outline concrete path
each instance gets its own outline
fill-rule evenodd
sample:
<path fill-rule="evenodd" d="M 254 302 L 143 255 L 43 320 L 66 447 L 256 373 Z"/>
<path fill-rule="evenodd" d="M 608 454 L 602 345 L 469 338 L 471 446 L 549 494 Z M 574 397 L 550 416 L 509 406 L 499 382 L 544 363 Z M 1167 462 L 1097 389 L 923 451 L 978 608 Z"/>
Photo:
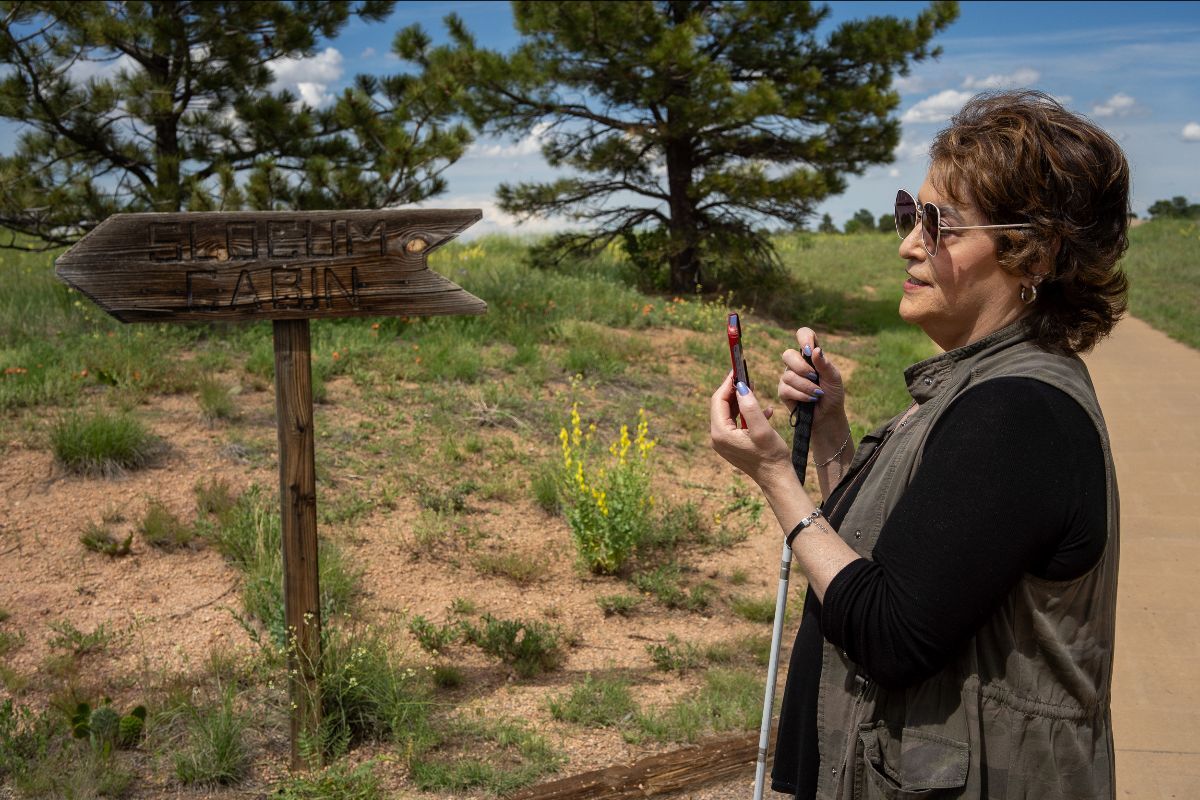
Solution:
<path fill-rule="evenodd" d="M 1161 798 L 1192 798 L 1200 795 L 1200 352 L 1176 342 L 1137 319 L 1127 318 L 1087 359 L 1110 432 L 1121 497 L 1122 533 L 1113 707 L 1118 797 L 1157 800 Z"/>

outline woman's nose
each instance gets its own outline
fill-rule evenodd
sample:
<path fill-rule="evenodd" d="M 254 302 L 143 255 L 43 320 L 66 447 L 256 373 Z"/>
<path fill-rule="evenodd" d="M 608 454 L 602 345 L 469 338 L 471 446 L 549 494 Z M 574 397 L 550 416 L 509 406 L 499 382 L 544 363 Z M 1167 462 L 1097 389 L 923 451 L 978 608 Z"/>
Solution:
<path fill-rule="evenodd" d="M 921 227 L 918 223 L 901 242 L 899 248 L 899 255 L 904 261 L 923 260 L 928 256 L 921 239 Z"/>

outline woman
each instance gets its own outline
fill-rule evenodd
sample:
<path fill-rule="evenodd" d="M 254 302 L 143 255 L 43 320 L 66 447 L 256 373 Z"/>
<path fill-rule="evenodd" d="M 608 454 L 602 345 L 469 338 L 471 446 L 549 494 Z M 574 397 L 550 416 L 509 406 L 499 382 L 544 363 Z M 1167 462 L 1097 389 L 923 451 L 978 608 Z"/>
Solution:
<path fill-rule="evenodd" d="M 907 276 L 899 315 L 919 327 L 944 351 L 904 373 L 913 404 L 852 449 L 840 374 L 808 327 L 796 332 L 799 349 L 812 357 L 812 369 L 795 349 L 784 352 L 779 394 L 786 404 L 815 403 L 811 451 L 824 502 L 815 506 L 793 473 L 788 449 L 754 394 L 728 377 L 712 397 L 711 435 L 717 453 L 759 483 L 810 584 L 785 689 L 772 786 L 801 798 L 1029 797 L 1092 798 L 1113 796 L 1113 759 L 1109 712 L 1118 546 L 1117 492 L 1106 429 L 1086 368 L 1078 357 L 1109 332 L 1123 311 L 1126 281 L 1116 264 L 1126 245 L 1129 174 L 1124 156 L 1109 135 L 1041 93 L 1025 91 L 976 96 L 934 140 L 929 173 L 916 198 L 900 192 L 895 214 Z M 735 424 L 739 409 L 749 428 Z"/>

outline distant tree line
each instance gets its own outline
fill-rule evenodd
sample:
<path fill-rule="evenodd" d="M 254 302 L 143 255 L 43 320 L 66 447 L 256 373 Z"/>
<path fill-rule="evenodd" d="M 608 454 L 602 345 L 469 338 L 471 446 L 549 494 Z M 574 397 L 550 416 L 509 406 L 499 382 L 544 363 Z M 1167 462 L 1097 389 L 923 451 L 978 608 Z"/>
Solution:
<path fill-rule="evenodd" d="M 72 243 L 114 212 L 353 208 L 412 204 L 445 192 L 445 171 L 465 153 L 475 134 L 533 138 L 562 177 L 545 183 L 518 180 L 499 186 L 499 207 L 521 219 L 558 216 L 581 226 L 578 231 L 550 238 L 538 252 L 549 263 L 619 242 L 653 281 L 677 291 L 736 285 L 771 274 L 778 264 L 769 235 L 771 227 L 803 227 L 821 202 L 846 190 L 846 177 L 892 161 L 900 130 L 895 76 L 907 75 L 912 64 L 940 54 L 931 41 L 958 16 L 957 2 L 935 0 L 913 18 L 869 16 L 828 26 L 829 9 L 806 1 L 636 0 L 573 2 L 512 2 L 519 43 L 509 54 L 480 47 L 460 17 L 446 16 L 449 43 L 439 46 L 417 25 L 398 30 L 392 50 L 405 66 L 394 76 L 358 75 L 351 86 L 317 107 L 274 85 L 273 65 L 311 56 L 350 22 L 379 23 L 394 10 L 391 0 L 249 0 L 62 3 L 49 0 L 0 0 L 0 116 L 23 125 L 14 149 L 0 159 L 0 227 L 35 239 L 11 236 L 0 247 L 51 247 Z M 889 226 L 863 210 L 847 226 L 850 231 Z"/>
<path fill-rule="evenodd" d="M 1200 204 L 1189 203 L 1185 196 L 1176 196 L 1168 200 L 1158 200 L 1149 207 L 1148 211 L 1152 219 L 1200 219 Z"/>

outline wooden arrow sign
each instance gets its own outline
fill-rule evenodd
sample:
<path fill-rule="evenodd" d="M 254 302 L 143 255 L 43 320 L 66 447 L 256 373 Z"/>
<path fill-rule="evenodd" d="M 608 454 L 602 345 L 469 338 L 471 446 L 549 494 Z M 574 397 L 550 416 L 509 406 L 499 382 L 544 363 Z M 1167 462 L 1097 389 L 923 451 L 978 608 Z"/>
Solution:
<path fill-rule="evenodd" d="M 243 321 L 274 320 L 276 411 L 279 446 L 281 524 L 291 708 L 291 764 L 294 770 L 319 761 L 319 754 L 306 756 L 301 741 L 315 742 L 320 728 L 320 611 L 311 362 L 310 319 L 349 316 L 483 314 L 487 304 L 426 267 L 427 255 L 482 217 L 480 210 L 393 210 L 367 211 L 122 214 L 111 216 L 56 260 L 56 275 L 122 322 Z"/>
<path fill-rule="evenodd" d="M 56 260 L 56 275 L 122 322 L 274 320 L 358 316 L 456 314 L 482 314 L 487 304 L 427 267 L 427 255 L 482 217 L 479 210 L 398 209 L 365 211 L 120 214 L 111 216 Z"/>

